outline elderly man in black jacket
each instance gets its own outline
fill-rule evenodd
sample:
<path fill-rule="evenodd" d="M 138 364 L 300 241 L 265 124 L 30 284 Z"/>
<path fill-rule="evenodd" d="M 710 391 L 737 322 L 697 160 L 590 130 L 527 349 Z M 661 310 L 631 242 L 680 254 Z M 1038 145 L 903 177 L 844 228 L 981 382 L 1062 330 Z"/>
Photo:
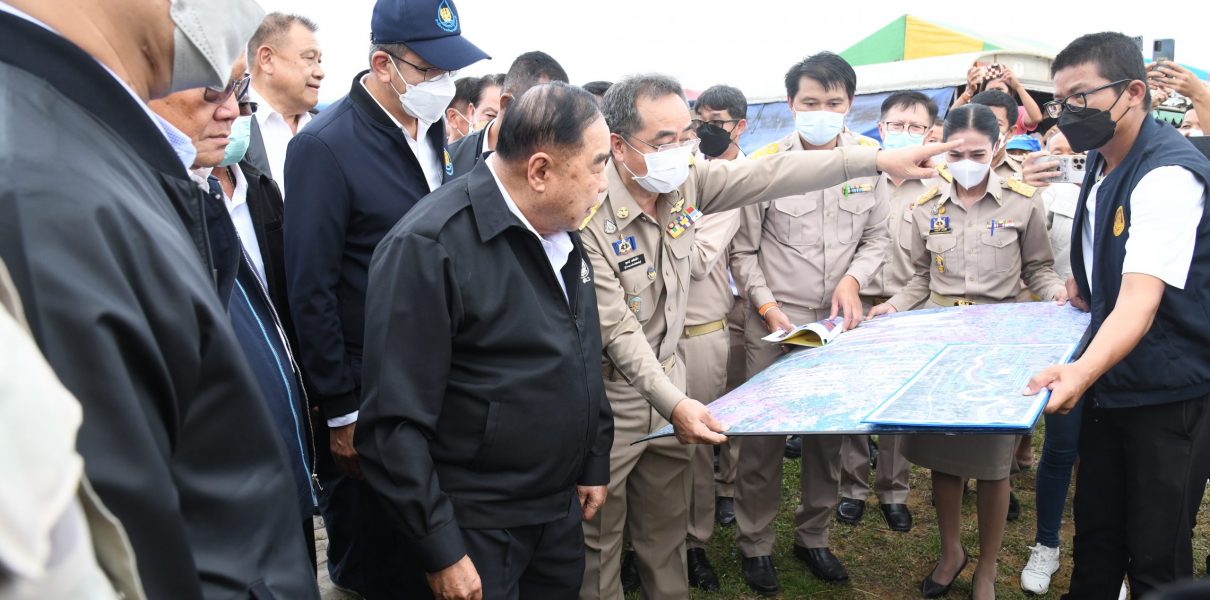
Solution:
<path fill-rule="evenodd" d="M 200 193 L 167 138 L 175 139 L 181 152 L 189 152 L 188 138 L 147 111 L 146 99 L 205 85 L 222 86 L 260 11 L 251 0 L 226 2 L 224 19 L 210 19 L 188 4 L 123 0 L 105 3 L 10 0 L 0 7 L 0 163 L 0 252 L 26 305 L 30 327 L 49 364 L 84 408 L 78 443 L 88 477 L 106 506 L 122 521 L 136 555 L 142 584 L 151 599 L 247 598 L 317 599 L 319 595 L 300 537 L 297 508 L 282 443 L 274 433 L 258 389 L 215 291 L 215 263 L 207 246 Z"/>
<path fill-rule="evenodd" d="M 592 96 L 577 87 L 554 83 L 535 88 L 517 101 L 502 121 L 498 151 L 466 176 L 428 196 L 383 238 L 371 265 L 366 317 L 366 362 L 363 372 L 364 395 L 356 438 L 364 472 L 418 568 L 411 579 L 382 587 L 382 597 L 427 597 L 430 588 L 438 598 L 575 598 L 583 575 L 584 553 L 581 519 L 590 519 L 605 501 L 613 423 L 600 372 L 601 343 L 592 272 L 576 230 L 591 213 L 606 185 L 604 168 L 608 155 L 609 132 Z M 379 576 L 394 576 L 398 569 L 370 569 Z M 427 572 L 427 585 L 415 573 Z"/>

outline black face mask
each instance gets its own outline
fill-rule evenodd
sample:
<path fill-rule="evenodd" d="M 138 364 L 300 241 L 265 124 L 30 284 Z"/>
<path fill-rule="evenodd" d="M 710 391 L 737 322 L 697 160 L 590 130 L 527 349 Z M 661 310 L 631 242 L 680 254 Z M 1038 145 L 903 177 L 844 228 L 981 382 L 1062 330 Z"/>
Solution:
<path fill-rule="evenodd" d="M 722 155 L 729 147 L 731 143 L 730 133 L 724 129 L 707 123 L 703 123 L 696 132 L 700 140 L 699 148 L 702 153 L 711 158 L 715 158 Z"/>
<path fill-rule="evenodd" d="M 1089 150 L 1099 148 L 1109 142 L 1115 134 L 1117 121 L 1112 119 L 1110 112 L 1127 90 L 1123 89 L 1108 110 L 1103 110 L 1087 108 L 1077 113 L 1066 110 L 1059 117 L 1057 125 L 1066 138 L 1073 151 L 1077 153 L 1083 153 Z"/>

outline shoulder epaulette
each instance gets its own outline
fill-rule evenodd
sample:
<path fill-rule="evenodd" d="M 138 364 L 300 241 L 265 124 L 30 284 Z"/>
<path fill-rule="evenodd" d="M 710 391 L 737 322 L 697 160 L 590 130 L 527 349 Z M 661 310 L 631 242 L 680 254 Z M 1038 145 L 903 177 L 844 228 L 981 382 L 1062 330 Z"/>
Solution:
<path fill-rule="evenodd" d="M 915 205 L 918 206 L 922 205 L 939 195 L 940 191 L 939 186 L 933 186 L 916 200 Z"/>
<path fill-rule="evenodd" d="M 859 145 L 863 146 L 872 147 L 876 147 L 880 148 L 881 146 L 877 141 L 873 139 L 863 135 L 857 134 L 857 141 Z"/>
<path fill-rule="evenodd" d="M 749 155 L 750 158 L 759 158 L 777 153 L 780 149 L 780 141 L 776 141 L 761 148 Z"/>
<path fill-rule="evenodd" d="M 1001 186 L 1003 187 L 1028 198 L 1032 198 L 1036 192 L 1037 187 L 1027 184 L 1020 180 L 1015 178 L 1004 179 Z"/>
<path fill-rule="evenodd" d="M 584 230 L 589 224 L 599 209 L 602 203 L 597 203 L 599 204 L 594 205 L 589 214 L 582 222 L 578 230 Z"/>
<path fill-rule="evenodd" d="M 938 173 L 946 182 L 951 183 L 953 182 L 953 177 L 948 168 L 947 163 L 943 163 L 936 165 L 935 169 Z"/>

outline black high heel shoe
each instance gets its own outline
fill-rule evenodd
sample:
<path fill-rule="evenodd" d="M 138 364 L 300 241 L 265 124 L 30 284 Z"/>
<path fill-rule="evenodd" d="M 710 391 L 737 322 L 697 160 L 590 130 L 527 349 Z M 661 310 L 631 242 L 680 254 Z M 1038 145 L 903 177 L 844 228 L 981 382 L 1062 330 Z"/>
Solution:
<path fill-rule="evenodd" d="M 936 569 L 923 579 L 921 586 L 921 593 L 924 598 L 938 598 L 947 595 L 953 583 L 967 566 L 969 562 L 969 554 L 963 548 L 964 561 L 949 583 L 943 585 L 935 581 L 932 576 Z"/>

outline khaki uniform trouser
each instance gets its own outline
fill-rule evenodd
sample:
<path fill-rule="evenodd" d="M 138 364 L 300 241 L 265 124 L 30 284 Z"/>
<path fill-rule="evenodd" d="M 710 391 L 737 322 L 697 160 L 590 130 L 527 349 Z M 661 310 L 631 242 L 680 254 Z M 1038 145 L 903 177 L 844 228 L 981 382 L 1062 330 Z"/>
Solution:
<path fill-rule="evenodd" d="M 795 543 L 806 548 L 828 547 L 831 518 L 840 494 L 862 500 L 868 493 L 869 455 L 866 435 L 805 435 L 802 444 L 800 491 L 801 503 L 795 511 Z M 772 524 L 780 505 L 782 466 L 783 436 L 751 436 L 744 439 L 739 461 L 736 488 L 737 545 L 744 557 L 771 556 L 776 537 Z M 878 487 L 880 502 L 905 503 L 907 495 L 908 463 L 902 458 L 898 436 L 881 436 L 882 446 L 879 462 Z M 764 369 L 782 355 L 781 348 L 760 340 L 768 332 L 755 310 L 748 310 L 745 328 L 746 352 L 749 377 Z M 794 324 L 811 322 L 829 317 L 830 310 L 798 310 L 782 307 Z M 845 477 L 846 488 L 841 490 L 842 466 L 847 473 Z"/>
<path fill-rule="evenodd" d="M 636 556 L 643 598 L 687 598 L 689 594 L 685 558 L 685 534 L 688 524 L 690 446 L 681 445 L 673 436 L 632 445 L 634 441 L 666 425 L 667 421 L 628 383 L 605 378 L 605 387 L 614 415 L 614 440 L 610 455 L 610 478 L 607 501 L 594 519 L 584 523 L 586 565 L 580 598 L 622 600 L 620 573 L 624 529 L 628 531 Z M 684 389 L 685 371 L 681 361 L 675 361 L 668 373 L 674 383 Z"/>
<path fill-rule="evenodd" d="M 724 327 L 716 331 L 691 337 L 683 337 L 678 347 L 678 353 L 686 367 L 687 379 L 687 396 L 708 405 L 724 393 L 727 383 L 726 367 L 729 353 L 729 331 Z M 725 495 L 720 486 L 716 487 L 712 445 L 697 444 L 692 446 L 690 476 L 692 491 L 689 506 L 689 517 L 686 542 L 689 548 L 704 548 L 713 534 L 715 522 L 715 495 Z M 720 462 L 720 471 L 734 470 L 733 457 L 729 442 L 721 447 Z"/>

